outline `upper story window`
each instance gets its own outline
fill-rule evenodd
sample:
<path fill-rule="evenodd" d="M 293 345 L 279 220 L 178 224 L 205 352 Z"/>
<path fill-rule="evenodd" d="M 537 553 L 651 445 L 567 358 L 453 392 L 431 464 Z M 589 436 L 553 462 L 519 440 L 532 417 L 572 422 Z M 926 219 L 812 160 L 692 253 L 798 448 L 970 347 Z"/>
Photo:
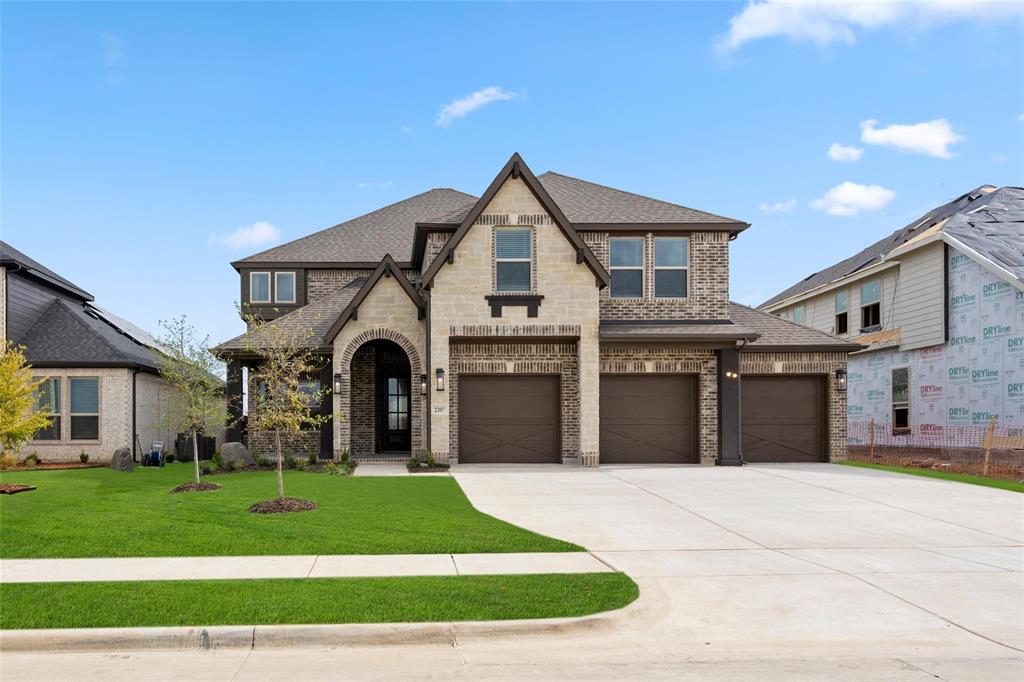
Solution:
<path fill-rule="evenodd" d="M 644 260 L 644 238 L 612 238 L 610 242 L 610 262 L 611 288 L 610 297 L 615 298 L 643 298 Z"/>
<path fill-rule="evenodd" d="M 495 231 L 495 289 L 499 292 L 528 292 L 532 290 L 532 230 L 528 228 L 500 228 Z"/>
<path fill-rule="evenodd" d="M 33 436 L 34 440 L 61 440 L 61 379 L 57 377 L 51 377 L 45 379 L 36 390 L 36 410 L 45 414 L 51 418 L 51 422 L 48 427 L 39 431 Z"/>
<path fill-rule="evenodd" d="M 99 395 L 99 377 L 70 377 L 69 381 L 70 395 L 70 439 L 75 440 L 99 440 L 99 414 L 100 410 Z"/>
<path fill-rule="evenodd" d="M 288 304 L 292 304 L 296 303 L 296 292 L 295 281 L 296 277 L 294 272 L 277 272 L 274 276 L 275 280 L 274 285 L 274 298 L 276 303 Z"/>
<path fill-rule="evenodd" d="M 654 275 L 655 293 L 656 298 L 685 298 L 688 293 L 688 240 L 684 238 L 655 238 L 655 271 Z"/>
<path fill-rule="evenodd" d="M 800 324 L 804 324 L 806 319 L 805 312 L 805 308 L 803 304 L 795 306 L 793 310 L 792 321 Z"/>
<path fill-rule="evenodd" d="M 848 291 L 840 291 L 835 294 L 835 303 L 834 334 L 846 334 L 849 330 L 848 312 L 849 302 L 849 295 Z"/>
<path fill-rule="evenodd" d="M 269 272 L 250 272 L 249 303 L 271 303 L 271 276 Z"/>
<path fill-rule="evenodd" d="M 861 332 L 873 331 L 881 326 L 880 301 L 880 280 L 873 280 L 862 284 L 860 291 L 861 317 Z"/>

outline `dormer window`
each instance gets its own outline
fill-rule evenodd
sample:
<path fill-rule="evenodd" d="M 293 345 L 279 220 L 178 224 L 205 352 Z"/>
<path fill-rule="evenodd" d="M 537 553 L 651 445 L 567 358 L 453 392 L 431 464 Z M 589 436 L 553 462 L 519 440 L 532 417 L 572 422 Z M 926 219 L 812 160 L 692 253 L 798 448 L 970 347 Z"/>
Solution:
<path fill-rule="evenodd" d="M 269 272 L 252 272 L 250 275 L 250 280 L 249 303 L 264 303 L 268 304 L 272 302 L 271 297 L 271 277 Z"/>
<path fill-rule="evenodd" d="M 295 272 L 278 272 L 274 274 L 275 279 L 274 286 L 275 287 L 274 296 L 275 302 L 281 304 L 296 304 Z"/>
<path fill-rule="evenodd" d="M 495 291 L 500 292 L 532 292 L 532 232 L 530 228 L 500 228 L 495 230 Z"/>

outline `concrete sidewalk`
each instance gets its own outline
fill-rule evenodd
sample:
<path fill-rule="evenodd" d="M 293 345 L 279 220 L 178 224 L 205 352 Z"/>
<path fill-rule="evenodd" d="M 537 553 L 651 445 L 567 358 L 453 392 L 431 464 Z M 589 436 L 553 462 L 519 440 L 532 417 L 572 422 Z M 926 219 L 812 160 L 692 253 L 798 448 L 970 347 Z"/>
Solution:
<path fill-rule="evenodd" d="M 183 580 L 230 579 L 306 578 L 477 575 L 612 572 L 612 568 L 587 552 L 558 553 L 421 554 L 417 555 L 320 555 L 63 559 L 16 559 L 0 560 L 0 583 Z"/>

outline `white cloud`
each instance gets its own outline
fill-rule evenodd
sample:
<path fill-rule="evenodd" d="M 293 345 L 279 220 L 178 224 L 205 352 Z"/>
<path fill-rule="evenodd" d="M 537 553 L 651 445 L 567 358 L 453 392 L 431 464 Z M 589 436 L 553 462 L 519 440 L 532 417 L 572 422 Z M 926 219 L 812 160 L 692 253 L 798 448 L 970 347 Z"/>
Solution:
<path fill-rule="evenodd" d="M 281 235 L 280 230 L 269 222 L 261 221 L 251 225 L 239 227 L 226 236 L 211 235 L 210 241 L 223 244 L 233 249 L 251 248 L 256 247 L 278 240 Z"/>
<path fill-rule="evenodd" d="M 879 185 L 862 185 L 854 182 L 846 181 L 830 189 L 820 198 L 810 202 L 811 207 L 823 210 L 829 215 L 844 216 L 851 216 L 856 215 L 862 211 L 877 210 L 889 203 L 896 193 Z"/>
<path fill-rule="evenodd" d="M 991 153 L 991 160 L 995 163 L 1000 163 L 998 164 L 1006 163 L 1010 160 L 1006 154 L 998 153 Z"/>
<path fill-rule="evenodd" d="M 791 211 L 796 207 L 797 200 L 794 198 L 789 200 L 768 204 L 770 203 L 762 203 L 759 207 L 762 212 L 770 213 L 787 212 Z"/>
<path fill-rule="evenodd" d="M 837 143 L 833 143 L 829 148 L 827 154 L 830 159 L 839 162 L 855 162 L 860 160 L 863 154 L 864 150 L 853 146 L 847 146 Z"/>
<path fill-rule="evenodd" d="M 903 151 L 926 154 L 938 158 L 948 159 L 954 157 L 948 146 L 964 141 L 965 138 L 955 132 L 947 119 L 937 119 L 931 121 L 913 124 L 895 124 L 882 128 L 877 128 L 878 121 L 870 120 L 861 122 L 861 140 L 868 144 L 893 146 Z"/>
<path fill-rule="evenodd" d="M 364 189 L 371 189 L 385 188 L 391 186 L 392 182 L 390 180 L 377 182 L 373 181 L 362 181 L 357 184 L 357 188 Z"/>
<path fill-rule="evenodd" d="M 414 128 L 412 126 L 406 125 L 402 125 L 404 126 L 401 126 L 400 130 L 403 134 L 410 135 L 414 132 Z"/>
<path fill-rule="evenodd" d="M 120 65 L 124 58 L 127 47 L 127 41 L 117 35 L 109 33 L 102 33 L 100 36 L 103 48 L 103 60 L 106 65 L 110 67 L 115 67 Z"/>
<path fill-rule="evenodd" d="M 442 108 L 435 123 L 437 126 L 447 127 L 456 119 L 461 118 L 478 109 L 492 102 L 514 99 L 519 93 L 505 91 L 501 87 L 491 86 L 477 91 L 471 94 L 453 101 Z"/>
<path fill-rule="evenodd" d="M 855 44 L 859 32 L 887 27 L 916 30 L 923 30 L 936 25 L 961 20 L 989 20 L 1021 14 L 1020 4 L 1014 2 L 983 0 L 885 0 L 853 2 L 846 0 L 759 0 L 748 3 L 744 9 L 730 19 L 729 32 L 718 40 L 717 49 L 723 53 L 733 52 L 747 42 L 768 38 L 783 37 L 795 42 L 809 42 L 821 47 L 836 43 Z"/>
<path fill-rule="evenodd" d="M 1024 123 L 1024 114 L 1020 114 L 1017 118 L 1018 121 Z"/>

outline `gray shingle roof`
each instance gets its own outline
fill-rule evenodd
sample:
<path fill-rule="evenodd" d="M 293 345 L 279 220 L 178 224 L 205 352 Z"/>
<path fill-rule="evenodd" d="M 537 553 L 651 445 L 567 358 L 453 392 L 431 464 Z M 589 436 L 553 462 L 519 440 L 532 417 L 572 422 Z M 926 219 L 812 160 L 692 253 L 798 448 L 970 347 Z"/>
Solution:
<path fill-rule="evenodd" d="M 323 345 L 330 329 L 367 280 L 362 277 L 354 279 L 344 287 L 327 295 L 323 298 L 280 317 L 271 323 L 288 333 L 292 333 L 298 337 L 308 337 L 311 344 L 317 346 Z M 239 351 L 244 349 L 243 334 L 224 342 L 216 347 L 216 351 Z"/>
<path fill-rule="evenodd" d="M 429 222 L 457 208 L 465 207 L 467 212 L 476 200 L 473 196 L 449 189 L 432 189 L 353 219 L 253 255 L 236 262 L 236 264 L 272 262 L 348 262 L 377 263 L 388 252 L 399 262 L 411 262 L 416 222 Z"/>
<path fill-rule="evenodd" d="M 992 186 L 983 185 L 947 203 L 932 210 L 906 226 L 881 239 L 855 254 L 818 272 L 812 274 L 762 303 L 759 307 L 765 307 L 834 282 L 879 262 L 890 252 L 930 227 L 962 212 L 970 211 L 996 193 Z"/>
<path fill-rule="evenodd" d="M 730 319 L 735 323 L 760 334 L 759 338 L 749 343 L 748 348 L 755 349 L 762 347 L 819 347 L 824 350 L 850 351 L 862 349 L 860 345 L 797 323 L 784 320 L 775 315 L 757 310 L 734 302 L 730 302 Z"/>
<path fill-rule="evenodd" d="M 951 217 L 941 230 L 949 236 L 1001 268 L 1024 284 L 1024 189 L 1015 187 L 1004 187 L 978 199 L 962 211 Z"/>
<path fill-rule="evenodd" d="M 18 265 L 25 269 L 31 274 L 63 289 L 72 295 L 87 301 L 95 300 L 92 295 L 38 262 L 13 247 L 4 241 L 0 241 L 0 264 L 7 266 Z"/>
<path fill-rule="evenodd" d="M 632 324 L 604 323 L 600 324 L 600 338 L 606 340 L 631 340 L 639 338 L 659 338 L 683 341 L 745 339 L 755 339 L 758 335 L 756 331 L 736 323 L 688 323 L 682 320 L 677 324 L 654 323 L 641 321 Z"/>
<path fill-rule="evenodd" d="M 25 357 L 31 365 L 38 366 L 57 365 L 66 366 L 79 364 L 85 366 L 140 366 L 154 370 L 158 369 L 158 356 L 155 351 L 136 342 L 106 321 L 89 307 L 79 302 L 56 298 L 18 342 L 26 347 Z"/>

